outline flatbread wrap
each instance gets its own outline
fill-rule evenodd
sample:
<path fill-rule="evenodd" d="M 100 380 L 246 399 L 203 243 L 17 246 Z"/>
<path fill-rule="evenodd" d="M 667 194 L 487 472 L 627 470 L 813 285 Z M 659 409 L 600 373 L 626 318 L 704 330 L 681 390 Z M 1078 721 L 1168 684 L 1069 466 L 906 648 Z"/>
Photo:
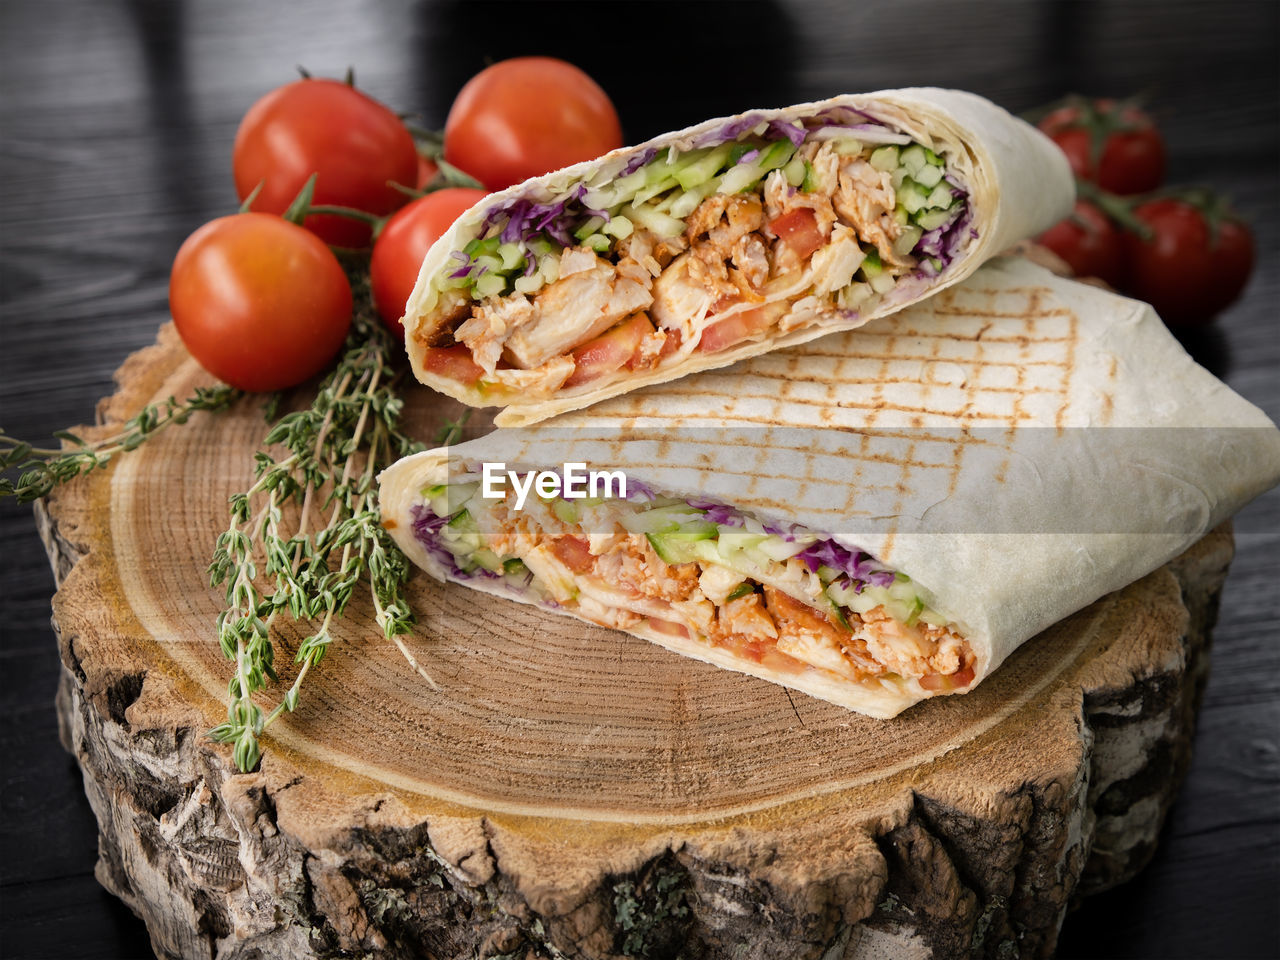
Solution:
<path fill-rule="evenodd" d="M 500 406 L 499 426 L 526 424 L 619 394 L 867 323 L 960 281 L 992 255 L 1062 219 L 1071 209 L 1075 185 L 1062 152 L 1037 130 L 981 97 L 955 90 L 920 88 L 856 95 L 714 120 L 539 177 L 490 196 L 463 214 L 426 256 L 403 319 L 412 367 L 419 380 L 472 406 Z"/>
<path fill-rule="evenodd" d="M 421 453 L 394 464 L 380 478 L 383 519 L 408 556 L 435 577 L 627 631 L 680 653 L 772 681 L 872 716 L 889 718 L 922 699 L 972 690 L 1021 644 L 1064 617 L 1166 562 L 1280 478 L 1280 434 L 1267 417 L 1190 359 L 1148 305 L 1054 276 L 1022 260 L 998 259 L 958 288 L 862 328 L 614 399 L 536 427 L 500 430 L 458 446 Z M 534 468 L 564 480 L 586 467 L 602 476 L 585 499 L 534 486 Z M 483 495 L 499 464 L 525 486 L 521 503 L 511 481 Z M 620 470 L 628 481 L 624 499 L 616 481 Z"/>

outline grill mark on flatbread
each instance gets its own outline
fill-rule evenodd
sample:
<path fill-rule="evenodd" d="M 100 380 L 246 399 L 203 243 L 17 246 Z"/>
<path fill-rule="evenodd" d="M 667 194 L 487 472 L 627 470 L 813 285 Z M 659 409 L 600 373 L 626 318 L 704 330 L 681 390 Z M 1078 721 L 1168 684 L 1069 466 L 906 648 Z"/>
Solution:
<path fill-rule="evenodd" d="M 997 320 L 1020 320 L 1028 318 L 1026 313 L 1020 310 L 1002 311 L 991 309 L 970 309 L 961 307 L 953 309 L 939 307 L 933 311 L 936 316 L 944 318 L 977 317 L 989 318 Z M 1043 311 L 1043 316 L 1048 317 L 1068 315 L 1069 311 L 1064 308 L 1059 308 L 1048 311 Z M 1041 291 L 1033 290 L 1029 292 L 1034 295 Z"/>
<path fill-rule="evenodd" d="M 897 340 L 896 336 L 890 336 L 885 345 L 885 355 L 881 360 L 879 374 L 872 389 L 873 406 L 865 408 L 871 411 L 868 417 L 868 426 L 873 426 L 883 405 L 884 378 L 888 376 L 889 366 L 896 352 L 895 347 Z M 857 403 L 850 405 L 862 408 Z M 838 407 L 846 404 L 838 402 Z"/>
<path fill-rule="evenodd" d="M 1074 372 L 1076 351 L 1078 346 L 1078 318 L 1074 312 L 1068 311 L 1070 315 L 1069 325 L 1071 337 L 1067 350 L 1067 368 L 1064 380 L 1069 384 Z M 1055 418 L 1055 425 L 1059 433 L 1063 430 L 1069 404 L 1069 397 L 1064 396 L 1064 403 L 1058 408 Z"/>
<path fill-rule="evenodd" d="M 881 440 L 901 440 L 911 442 L 941 444 L 949 447 L 957 444 L 993 445 L 993 441 L 971 435 L 971 427 L 949 428 L 955 432 L 921 432 L 921 430 L 901 428 L 881 428 L 870 430 L 848 427 L 842 432 L 855 434 L 860 437 L 860 452 L 865 452 L 869 443 Z M 653 427 L 637 427 L 626 432 L 626 438 L 610 442 L 619 447 L 625 444 L 648 441 L 655 442 L 671 436 L 665 428 Z M 699 443 L 737 448 L 738 443 L 709 436 L 699 439 Z M 811 450 L 810 446 L 798 447 L 778 443 L 774 449 L 793 450 Z M 800 430 L 806 429 L 792 424 L 773 424 Z M 846 447 L 841 447 L 840 454 L 845 455 L 852 452 Z M 954 438 L 957 433 L 965 435 L 965 439 L 958 441 Z M 587 442 L 601 442 L 596 438 L 587 437 Z M 724 430 L 735 429 L 731 425 L 725 424 Z M 932 430 L 946 429 L 936 427 Z"/>
<path fill-rule="evenodd" d="M 887 403 L 882 401 L 879 405 L 842 401 L 837 408 L 848 410 L 865 410 L 869 415 L 867 423 L 855 426 L 832 424 L 833 429 L 859 430 L 874 427 L 873 419 L 886 412 L 922 415 L 956 420 L 963 418 L 954 411 L 936 410 L 926 407 Z M 802 424 L 775 416 L 740 413 L 732 409 L 724 413 L 689 413 L 682 416 L 682 420 L 744 423 L 766 427 L 798 427 Z M 988 421 L 990 425 L 1006 425 L 1011 427 L 1017 425 L 1008 414 L 974 411 L 963 416 Z M 824 401 L 796 398 L 792 398 L 786 403 L 800 406 L 822 409 L 830 409 Z M 743 399 L 772 399 L 768 394 L 739 394 Z M 602 422 L 613 422 L 613 418 L 600 417 Z M 1023 417 L 1027 420 L 1035 419 L 1029 414 Z M 696 398 L 698 394 L 687 394 L 691 398 Z M 1058 393 L 1061 391 L 1044 391 L 1050 393 Z"/>
<path fill-rule="evenodd" d="M 947 496 L 951 497 L 955 492 L 959 481 L 961 466 L 968 447 L 975 442 L 983 442 L 978 438 L 973 438 L 969 433 L 968 428 L 963 428 L 962 432 L 965 438 L 963 442 L 953 444 L 951 470 L 948 483 Z"/>
<path fill-rule="evenodd" d="M 919 383 L 927 389 L 942 388 L 961 389 L 957 384 L 924 381 L 911 377 L 886 377 L 879 381 L 874 378 L 840 380 L 839 386 L 872 385 L 878 382 L 888 384 Z M 1026 394 L 1049 393 L 1063 393 L 1062 387 L 1005 387 L 984 385 L 981 390 L 985 393 L 1021 393 Z M 825 385 L 829 382 L 821 378 L 792 378 L 753 372 L 741 375 L 743 380 L 747 378 L 778 381 L 785 383 L 820 383 Z M 664 390 L 667 395 L 685 397 L 702 397 L 706 394 L 698 391 Z M 775 394 L 751 394 L 736 391 L 736 397 L 772 398 Z M 786 402 L 811 404 L 815 401 L 787 396 Z M 1041 363 L 1031 362 L 1028 366 L 1042 365 L 1065 366 L 1061 363 L 1045 361 Z M 1016 369 L 1012 364 L 992 364 L 988 366 L 1006 366 Z M 851 406 L 847 404 L 832 403 L 836 406 Z M 940 414 L 946 413 L 950 415 L 949 411 L 933 411 Z"/>
<path fill-rule="evenodd" d="M 930 359 L 929 355 L 917 354 L 901 354 L 890 357 L 870 353 L 860 354 L 835 351 L 830 352 L 806 349 L 806 359 L 813 358 L 832 359 L 846 361 L 864 361 L 907 360 L 926 361 Z M 961 342 L 968 343 L 991 344 L 1011 343 L 1021 346 L 1026 345 L 1027 337 L 1015 337 L 985 338 L 977 342 L 965 337 Z M 982 363 L 1000 365 L 1008 365 L 1008 361 L 984 361 L 943 357 L 944 361 L 958 363 Z M 1057 343 L 1070 343 L 1070 337 L 1057 337 L 1034 340 L 1034 345 Z M 954 339 L 946 337 L 917 337 L 912 334 L 911 339 L 936 339 L 946 342 Z M 1065 360 L 1039 362 L 1061 366 L 1066 364 Z M 756 371 L 744 366 L 739 371 L 752 373 Z M 890 339 L 899 339 L 898 335 Z M 902 333 L 901 337 L 909 336 Z"/>

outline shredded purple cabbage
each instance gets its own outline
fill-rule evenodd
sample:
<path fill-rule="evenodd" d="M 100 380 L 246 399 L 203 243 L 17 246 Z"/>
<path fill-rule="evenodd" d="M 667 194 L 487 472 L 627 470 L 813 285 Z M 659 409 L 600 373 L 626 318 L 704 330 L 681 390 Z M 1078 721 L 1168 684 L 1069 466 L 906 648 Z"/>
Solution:
<path fill-rule="evenodd" d="M 449 274 L 450 279 L 455 279 L 468 276 L 473 266 L 467 254 L 461 251 L 452 251 L 451 257 L 459 261 L 462 265 L 460 268 Z"/>
<path fill-rule="evenodd" d="M 807 134 L 805 125 L 798 121 L 775 120 L 770 121 L 765 135 L 772 135 L 776 137 L 784 137 L 790 140 L 797 149 L 803 142 Z"/>
<path fill-rule="evenodd" d="M 866 583 L 882 587 L 890 585 L 894 580 L 894 573 L 879 567 L 871 556 L 862 551 L 852 552 L 831 539 L 822 539 L 808 546 L 796 555 L 814 573 L 823 565 L 838 570 L 853 580 L 858 593 Z M 744 516 L 730 507 L 714 501 L 691 498 L 686 501 L 693 508 L 704 512 L 705 519 L 721 527 L 740 527 L 744 525 Z M 764 530 L 771 535 L 782 537 L 787 542 L 796 542 L 797 528 L 786 530 L 767 524 L 762 524 Z"/>
<path fill-rule="evenodd" d="M 825 125 L 843 125 L 847 124 L 851 116 L 879 125 L 882 123 L 875 117 L 861 110 L 845 105 L 830 108 L 817 115 L 814 119 L 821 121 Z"/>
<path fill-rule="evenodd" d="M 743 515 L 732 508 L 717 502 L 692 498 L 685 501 L 693 508 L 704 511 L 706 519 L 720 526 L 741 527 L 745 526 L 745 519 Z M 796 527 L 781 528 L 761 521 L 761 527 L 767 534 L 780 537 L 787 542 L 794 542 L 798 532 L 805 533 Z"/>
<path fill-rule="evenodd" d="M 656 148 L 649 148 L 644 151 L 631 158 L 626 165 L 620 172 L 619 177 L 629 175 L 647 164 L 655 157 L 658 152 Z"/>
<path fill-rule="evenodd" d="M 525 198 L 514 198 L 496 207 L 488 213 L 483 223 L 482 235 L 486 237 L 501 218 L 507 217 L 499 233 L 503 243 L 526 242 L 541 233 L 567 248 L 575 244 L 572 232 L 593 216 L 610 219 L 608 212 L 588 207 L 583 201 L 588 188 L 580 183 L 572 194 L 552 202 L 541 203 Z"/>
<path fill-rule="evenodd" d="M 765 119 L 760 113 L 748 113 L 742 117 L 732 121 L 721 127 L 704 132 L 694 139 L 691 147 L 695 148 L 717 145 L 738 139 Z"/>
<path fill-rule="evenodd" d="M 651 488 L 646 484 L 640 481 L 629 478 L 627 480 L 628 501 L 637 500 L 652 501 L 657 497 Z"/>
<path fill-rule="evenodd" d="M 851 116 L 866 122 L 856 125 L 865 130 L 875 129 L 893 135 L 897 135 L 870 116 L 851 108 L 837 108 L 805 121 L 797 120 L 767 119 L 761 113 L 749 113 L 720 127 L 704 132 L 692 141 L 692 148 L 712 146 L 737 140 L 763 122 L 767 124 L 763 135 L 771 140 L 787 139 L 797 148 L 803 143 L 810 130 L 825 126 L 838 126 L 854 128 L 849 123 Z"/>
<path fill-rule="evenodd" d="M 857 584 L 870 584 L 885 588 L 894 582 L 894 574 L 877 566 L 869 555 L 861 551 L 853 552 L 832 540 L 820 540 L 801 551 L 797 557 L 803 561 L 811 572 L 817 572 L 820 567 L 825 566 L 842 572 Z M 861 585 L 856 590 L 861 593 Z"/>
<path fill-rule="evenodd" d="M 742 526 L 741 516 L 731 508 L 725 505 L 711 501 L 707 501 L 696 499 L 690 499 L 686 502 L 695 509 L 704 511 L 706 518 L 711 522 L 721 526 Z"/>
<path fill-rule="evenodd" d="M 739 159 L 738 163 L 748 163 L 756 159 L 760 153 L 759 149 L 751 149 L 744 153 Z"/>
<path fill-rule="evenodd" d="M 416 504 L 411 507 L 411 517 L 414 536 L 427 552 L 441 564 L 450 576 L 460 579 L 497 579 L 501 575 L 478 566 L 470 571 L 465 571 L 458 565 L 456 557 L 439 540 L 439 532 L 448 522 L 449 518 L 439 516 L 422 505 Z"/>
<path fill-rule="evenodd" d="M 945 223 L 934 229 L 923 234 L 912 251 L 913 255 L 940 260 L 944 271 L 961 252 L 962 246 L 971 239 L 976 238 L 977 230 L 972 226 L 973 210 L 968 201 L 968 193 L 948 175 L 945 179 L 952 189 L 953 195 L 961 200 L 952 217 Z M 917 275 L 928 277 L 938 276 L 940 270 L 925 259 L 917 270 Z"/>

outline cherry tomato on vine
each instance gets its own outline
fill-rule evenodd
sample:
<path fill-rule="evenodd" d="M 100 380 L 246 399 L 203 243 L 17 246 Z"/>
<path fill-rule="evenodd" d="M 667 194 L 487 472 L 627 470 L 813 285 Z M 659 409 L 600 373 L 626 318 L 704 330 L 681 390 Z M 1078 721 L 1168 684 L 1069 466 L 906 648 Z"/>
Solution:
<path fill-rule="evenodd" d="M 352 294 L 346 275 L 332 251 L 314 234 L 279 217 L 261 213 L 243 213 L 216 219 L 199 228 L 181 245 L 170 273 L 169 302 L 175 325 L 190 353 L 205 369 L 230 385 L 249 391 L 272 391 L 294 386 L 325 369 L 341 347 L 351 322 Z"/>
<path fill-rule="evenodd" d="M 399 118 L 390 109 L 344 82 L 326 79 L 303 79 L 278 88 L 256 101 L 240 123 L 233 148 L 233 171 L 237 193 L 242 201 L 262 182 L 262 189 L 251 206 L 254 211 L 283 214 L 312 174 L 318 174 L 313 204 L 346 206 L 382 217 L 404 205 L 407 196 L 388 185 L 389 181 L 412 187 L 419 177 L 419 161 L 412 137 Z M 311 215 L 304 224 L 326 242 L 343 247 L 367 247 L 371 236 L 371 226 L 357 220 L 331 215 Z"/>
<path fill-rule="evenodd" d="M 1149 115 L 1133 105 L 1109 99 L 1069 103 L 1049 113 L 1038 125 L 1065 153 L 1076 176 L 1096 183 L 1105 190 L 1122 195 L 1138 194 L 1156 189 L 1163 181 L 1166 162 L 1164 140 Z"/>
<path fill-rule="evenodd" d="M 1145 241 L 1135 234 L 1126 233 L 1130 274 L 1126 290 L 1134 296 L 1150 303 L 1170 326 L 1191 326 L 1204 324 L 1237 299 L 1246 284 L 1254 262 L 1254 241 L 1247 226 L 1230 218 L 1217 219 L 1216 232 L 1200 208 L 1183 200 L 1165 197 L 1138 206 L 1133 214 L 1153 229 L 1153 238 Z"/>
<path fill-rule="evenodd" d="M 396 213 L 386 222 L 375 243 L 370 263 L 371 283 L 375 305 L 385 325 L 402 339 L 405 333 L 400 321 L 426 254 L 433 243 L 449 229 L 460 214 L 487 195 L 484 191 L 467 188 L 445 188 L 414 200 Z"/>
<path fill-rule="evenodd" d="M 606 93 L 584 72 L 567 62 L 547 57 L 522 57 L 499 62 L 480 72 L 463 87 L 450 109 L 445 126 L 445 159 L 479 180 L 487 189 L 494 191 L 574 163 L 595 158 L 623 144 L 617 112 Z"/>
<path fill-rule="evenodd" d="M 1037 242 L 1053 251 L 1069 264 L 1077 277 L 1097 277 L 1118 290 L 1124 286 L 1126 278 L 1126 249 L 1121 230 L 1095 205 L 1085 200 L 1078 200 L 1072 214 L 1038 237 Z"/>

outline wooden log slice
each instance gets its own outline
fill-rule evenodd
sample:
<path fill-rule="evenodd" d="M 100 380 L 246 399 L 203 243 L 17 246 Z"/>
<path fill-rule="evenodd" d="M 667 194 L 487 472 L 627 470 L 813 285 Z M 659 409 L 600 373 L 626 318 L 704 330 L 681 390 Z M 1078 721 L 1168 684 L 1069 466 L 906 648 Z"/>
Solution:
<path fill-rule="evenodd" d="M 307 679 L 301 708 L 269 729 L 259 772 L 235 775 L 228 751 L 204 736 L 222 718 L 229 671 L 213 632 L 222 597 L 205 575 L 214 540 L 227 523 L 226 497 L 251 482 L 252 454 L 266 430 L 256 402 L 196 417 L 50 497 L 37 511 L 60 586 L 53 608 L 64 668 L 59 700 L 64 742 L 78 759 L 101 832 L 98 878 L 146 921 L 160 957 L 478 956 L 836 958 L 1049 955 L 1072 898 L 1124 881 L 1145 863 L 1185 767 L 1216 599 L 1233 550 L 1229 531 L 1217 530 L 1173 563 L 1044 632 L 970 695 L 927 701 L 892 722 L 876 721 L 758 680 L 678 657 L 638 639 L 416 576 L 410 594 L 421 623 L 408 644 L 441 684 L 433 691 L 375 626 L 370 606 L 358 594 L 327 658 Z M 168 328 L 155 345 L 129 359 L 99 417 L 109 430 L 141 407 L 208 381 Z M 410 404 L 423 436 L 445 402 L 424 390 Z M 302 630 L 282 632 L 277 663 L 290 664 Z"/>

